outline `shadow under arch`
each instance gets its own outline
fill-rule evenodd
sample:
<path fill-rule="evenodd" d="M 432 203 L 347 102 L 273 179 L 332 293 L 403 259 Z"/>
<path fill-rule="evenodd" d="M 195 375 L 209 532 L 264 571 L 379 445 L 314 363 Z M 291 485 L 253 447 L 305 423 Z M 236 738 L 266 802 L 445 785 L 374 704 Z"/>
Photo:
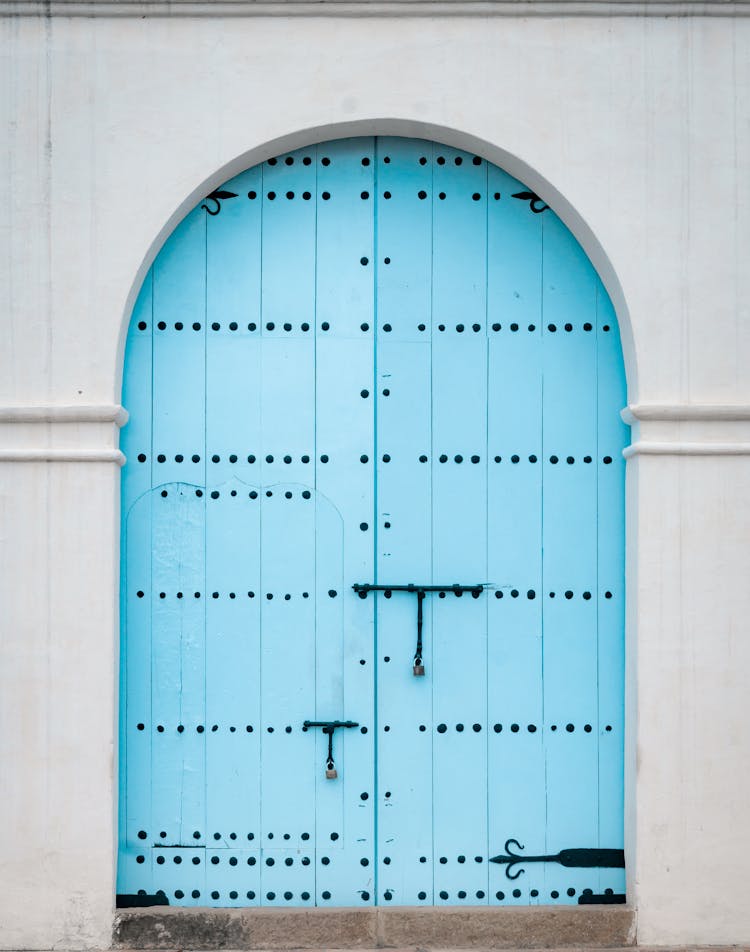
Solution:
<path fill-rule="evenodd" d="M 526 161 L 496 143 L 457 128 L 412 119 L 376 117 L 307 127 L 293 131 L 260 144 L 240 154 L 214 171 L 181 201 L 153 239 L 131 284 L 120 325 L 116 359 L 116 394 L 121 397 L 126 338 L 134 306 L 144 278 L 164 244 L 180 221 L 209 193 L 239 173 L 281 153 L 333 140 L 361 136 L 396 136 L 429 140 L 479 155 L 530 187 L 554 210 L 585 251 L 611 299 L 619 325 L 629 403 L 638 391 L 638 366 L 631 321 L 622 285 L 609 256 L 590 225 L 559 189 Z"/>

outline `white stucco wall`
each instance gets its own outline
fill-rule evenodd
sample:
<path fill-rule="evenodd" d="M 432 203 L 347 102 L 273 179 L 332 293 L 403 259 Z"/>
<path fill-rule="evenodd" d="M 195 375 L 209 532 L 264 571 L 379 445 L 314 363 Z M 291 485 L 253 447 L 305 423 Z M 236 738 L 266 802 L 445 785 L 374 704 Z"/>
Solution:
<path fill-rule="evenodd" d="M 113 907 L 115 849 L 118 466 L 113 406 L 119 403 L 123 332 L 140 278 L 174 223 L 200 197 L 242 167 L 306 142 L 360 133 L 414 134 L 475 150 L 528 182 L 564 217 L 600 269 L 619 313 L 626 351 L 630 405 L 636 405 L 635 451 L 628 464 L 628 705 L 627 847 L 630 901 L 637 907 L 639 939 L 643 944 L 750 943 L 750 910 L 745 888 L 750 825 L 743 801 L 750 781 L 746 675 L 750 667 L 750 313 L 750 152 L 750 19 L 727 17 L 431 16 L 2 18 L 1 104 L 5 144 L 0 157 L 0 492 L 0 799 L 5 811 L 0 855 L 0 948 L 100 947 L 109 944 Z"/>

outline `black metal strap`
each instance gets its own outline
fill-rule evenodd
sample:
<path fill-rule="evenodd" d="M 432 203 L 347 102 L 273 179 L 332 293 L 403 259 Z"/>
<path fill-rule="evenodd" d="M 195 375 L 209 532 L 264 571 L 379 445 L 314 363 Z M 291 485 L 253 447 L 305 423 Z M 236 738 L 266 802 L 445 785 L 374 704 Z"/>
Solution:
<path fill-rule="evenodd" d="M 506 841 L 504 846 L 505 854 L 491 857 L 489 862 L 501 864 L 506 866 L 506 877 L 512 880 L 516 879 L 525 871 L 522 867 L 511 873 L 513 867 L 528 863 L 558 863 L 564 867 L 575 868 L 625 868 L 624 851 L 620 849 L 578 848 L 564 849 L 555 854 L 525 856 L 518 853 L 511 852 L 511 844 L 519 850 L 525 849 L 518 840 L 511 838 Z"/>
<path fill-rule="evenodd" d="M 422 590 L 417 590 L 417 642 L 414 660 L 414 666 L 422 665 L 422 657 L 423 643 L 422 639 L 423 619 L 423 603 L 426 593 Z"/>
<path fill-rule="evenodd" d="M 487 583 L 467 584 L 431 585 L 414 583 L 389 585 L 383 584 L 355 583 L 352 587 L 355 592 L 359 593 L 361 597 L 365 597 L 369 591 L 381 591 L 385 592 L 402 591 L 411 593 L 426 592 L 470 592 L 478 596 L 487 587 Z"/>

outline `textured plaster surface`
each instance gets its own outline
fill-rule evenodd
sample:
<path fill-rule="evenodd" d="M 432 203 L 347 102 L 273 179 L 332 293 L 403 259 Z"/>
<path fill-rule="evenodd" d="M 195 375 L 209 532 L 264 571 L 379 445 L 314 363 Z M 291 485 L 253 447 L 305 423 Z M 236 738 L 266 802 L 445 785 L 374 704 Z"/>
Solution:
<path fill-rule="evenodd" d="M 750 187 L 750 20 L 727 18 L 424 18 L 82 19 L 17 17 L 0 20 L 0 109 L 5 139 L 0 155 L 0 407 L 118 404 L 124 330 L 141 277 L 174 224 L 200 198 L 242 167 L 307 142 L 351 134 L 401 134 L 433 138 L 478 152 L 523 179 L 558 210 L 591 255 L 614 299 L 623 332 L 631 403 L 750 404 Z M 651 945 L 750 943 L 746 866 L 750 840 L 744 792 L 750 783 L 750 736 L 746 727 L 750 602 L 750 456 L 666 457 L 636 457 L 628 463 L 628 731 L 626 844 L 630 901 L 636 909 L 639 941 Z M 0 861 L 0 948 L 103 948 L 109 945 L 114 914 L 118 553 L 118 470 L 114 463 L 11 462 L 0 457 L 0 797 L 5 815 Z M 0 427 L 0 448 L 113 447 L 117 429 L 109 424 L 21 422 Z M 692 422 L 642 423 L 639 440 L 748 441 L 746 422 Z"/>

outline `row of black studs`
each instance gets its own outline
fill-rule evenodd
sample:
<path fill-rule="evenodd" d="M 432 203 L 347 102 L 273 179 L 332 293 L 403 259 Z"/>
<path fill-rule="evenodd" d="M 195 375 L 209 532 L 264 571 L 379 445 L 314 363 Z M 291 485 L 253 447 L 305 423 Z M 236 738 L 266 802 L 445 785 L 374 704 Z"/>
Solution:
<path fill-rule="evenodd" d="M 273 201 L 282 194 L 270 189 L 266 194 L 266 198 L 270 201 Z M 332 196 L 330 192 L 325 190 L 320 193 L 320 197 L 325 201 L 331 200 Z M 305 191 L 301 193 L 301 198 L 306 201 L 312 200 L 313 194 L 309 191 Z M 416 195 L 420 200 L 424 200 L 428 198 L 428 194 L 426 190 L 419 190 Z M 295 191 L 289 190 L 284 193 L 287 200 L 294 200 L 296 196 Z M 371 196 L 370 191 L 364 190 L 359 193 L 362 200 L 368 200 Z M 247 194 L 250 201 L 254 200 L 258 197 L 258 193 L 254 190 L 250 190 Z M 382 195 L 385 200 L 389 200 L 393 197 L 393 193 L 389 190 L 384 190 Z M 470 194 L 473 201 L 480 201 L 483 196 L 478 192 L 474 192 Z M 436 194 L 440 200 L 444 200 L 448 197 L 446 192 L 442 191 Z M 501 200 L 501 192 L 494 192 L 493 197 L 495 201 Z"/>
<path fill-rule="evenodd" d="M 204 725 L 200 724 L 196 726 L 196 732 L 200 734 L 204 733 L 206 729 Z M 245 726 L 245 733 L 254 733 L 254 726 L 249 724 Z M 177 733 L 181 734 L 185 732 L 185 725 L 179 724 L 176 729 Z M 145 731 L 145 723 L 139 722 L 136 726 L 138 731 Z M 159 733 L 164 733 L 165 729 L 164 725 L 158 724 L 155 729 Z M 290 734 L 294 731 L 291 725 L 287 725 L 284 729 L 285 734 Z M 212 733 L 218 732 L 220 725 L 214 724 L 211 728 Z M 269 733 L 274 733 L 276 729 L 272 726 L 268 726 L 265 730 Z M 364 726 L 360 728 L 360 733 L 364 734 L 368 734 L 368 728 Z M 234 734 L 237 729 L 235 726 L 230 726 L 229 731 Z M 308 728 L 302 727 L 301 732 L 307 732 Z M 424 729 L 421 725 L 420 730 Z"/>
<path fill-rule="evenodd" d="M 291 167 L 295 162 L 295 158 L 289 154 L 284 160 L 284 164 Z M 320 159 L 321 165 L 327 167 L 332 164 L 330 157 L 325 156 Z M 267 160 L 267 165 L 272 166 L 276 166 L 280 160 L 277 156 Z M 308 156 L 304 156 L 301 161 L 303 165 L 308 166 L 312 164 L 312 158 Z M 471 161 L 474 166 L 481 166 L 482 160 L 479 156 L 474 156 Z M 371 164 L 371 158 L 366 156 L 361 159 L 362 166 L 366 167 Z M 456 166 L 462 166 L 464 159 L 460 156 L 456 156 L 453 161 Z M 418 164 L 425 166 L 429 161 L 426 156 L 421 156 L 418 160 Z M 439 165 L 447 164 L 444 156 L 438 156 L 435 161 Z M 390 164 L 391 160 L 390 156 L 384 156 L 382 160 L 384 164 Z M 406 164 L 407 160 L 402 160 L 402 164 Z"/>
<path fill-rule="evenodd" d="M 232 890 L 227 894 L 229 899 L 236 900 L 240 897 L 236 890 Z M 178 888 L 174 893 L 175 898 L 180 899 L 185 898 L 185 892 Z M 310 892 L 304 891 L 300 893 L 300 898 L 304 901 L 308 901 L 311 897 Z M 271 901 L 277 899 L 275 891 L 270 891 L 266 893 L 266 898 Z M 210 895 L 212 899 L 217 900 L 221 898 L 221 893 L 217 890 L 213 890 Z M 283 895 L 284 899 L 288 901 L 294 898 L 294 894 L 290 891 L 285 891 Z M 331 897 L 330 891 L 324 890 L 321 894 L 321 898 L 328 901 Z M 246 892 L 246 897 L 251 900 L 255 899 L 256 895 L 255 891 L 251 890 Z M 197 899 L 201 896 L 200 890 L 195 889 L 191 891 L 192 898 Z M 368 892 L 362 892 L 360 897 L 364 900 L 369 900 L 370 896 Z M 157 890 L 155 895 L 165 897 L 167 896 L 164 890 Z M 139 895 L 146 895 L 146 890 L 138 890 Z"/>
<path fill-rule="evenodd" d="M 437 733 L 442 734 L 448 732 L 448 726 L 444 723 L 439 723 L 436 728 Z M 512 733 L 517 733 L 522 730 L 519 724 L 514 723 L 509 726 Z M 492 730 L 496 733 L 501 733 L 503 729 L 503 724 L 495 723 Z M 575 725 L 569 723 L 565 725 L 565 732 L 571 733 L 575 732 Z M 472 726 L 472 732 L 479 733 L 482 729 L 482 725 L 475 722 Z M 529 733 L 535 733 L 538 729 L 536 725 L 530 723 L 526 728 Z M 460 733 L 466 729 L 463 723 L 455 724 L 455 730 Z M 205 733 L 205 726 L 200 724 L 196 726 L 196 733 Z M 184 733 L 186 727 L 182 723 L 176 727 L 177 733 Z M 584 732 L 591 733 L 593 729 L 590 724 L 585 724 L 583 728 Z M 246 725 L 245 729 L 246 733 L 254 733 L 254 725 Z M 286 734 L 291 734 L 294 730 L 290 724 L 283 729 Z M 421 723 L 418 728 L 419 732 L 427 732 L 427 726 Z M 145 724 L 137 723 L 137 731 L 145 731 Z M 553 733 L 559 729 L 557 724 L 553 724 L 548 727 Z M 165 729 L 160 723 L 156 728 L 157 732 L 164 733 Z M 218 732 L 220 726 L 215 724 L 211 728 L 211 732 Z M 269 733 L 275 733 L 275 727 L 269 726 L 265 729 Z M 391 729 L 390 725 L 384 725 L 383 730 L 388 733 Z M 359 731 L 365 735 L 368 731 L 367 727 L 362 727 Z M 612 726 L 608 724 L 605 728 L 606 732 L 612 732 Z M 229 731 L 233 733 L 237 731 L 235 726 L 230 726 Z M 301 732 L 307 732 L 308 728 L 302 727 Z M 367 800 L 367 795 L 361 795 L 362 800 Z"/>
<path fill-rule="evenodd" d="M 529 589 L 526 594 L 527 599 L 532 600 L 536 599 L 536 594 L 535 590 Z M 574 598 L 574 592 L 571 590 L 566 590 L 563 594 L 566 599 L 570 600 Z M 592 597 L 592 593 L 588 590 L 583 592 L 581 597 L 588 602 Z M 502 599 L 504 596 L 503 590 L 495 590 L 495 599 Z M 512 589 L 509 594 L 513 598 L 518 598 L 520 594 L 517 589 Z M 610 599 L 613 597 L 611 591 L 608 590 L 604 592 L 605 599 Z M 549 597 L 553 599 L 556 597 L 556 592 L 550 590 Z"/>
<path fill-rule="evenodd" d="M 220 490 L 214 490 L 209 493 L 211 499 L 215 500 L 220 498 L 221 494 Z M 312 499 L 310 490 L 303 490 L 299 495 L 306 500 Z M 251 490 L 248 494 L 248 498 L 255 500 L 260 496 L 257 490 Z M 290 489 L 283 493 L 284 498 L 288 500 L 293 498 L 294 494 Z M 161 498 L 168 498 L 169 494 L 168 490 L 164 489 L 160 491 Z M 200 498 L 204 495 L 204 491 L 200 489 L 195 489 L 195 495 Z M 228 494 L 231 497 L 237 497 L 239 492 L 233 488 Z M 269 498 L 274 496 L 273 490 L 266 490 L 264 495 Z M 360 528 L 365 532 L 369 526 L 365 523 L 361 523 Z M 182 495 L 181 491 L 178 495 Z"/>
<path fill-rule="evenodd" d="M 447 732 L 449 728 L 445 723 L 439 723 L 436 728 L 437 733 L 443 734 Z M 495 733 L 501 733 L 503 730 L 503 724 L 497 723 L 492 726 Z M 518 733 L 521 729 L 520 725 L 514 723 L 510 725 L 511 732 Z M 526 730 L 530 733 L 534 733 L 538 730 L 537 726 L 533 724 L 528 724 Z M 471 729 L 478 734 L 482 729 L 482 724 L 474 723 Z M 565 727 L 566 732 L 571 733 L 575 732 L 575 727 L 572 723 L 568 723 Z M 455 725 L 456 732 L 461 733 L 466 729 L 464 724 L 459 723 Z M 587 733 L 591 733 L 593 729 L 590 724 L 585 724 L 582 729 Z M 558 724 L 553 724 L 548 727 L 553 732 L 558 731 Z M 419 732 L 425 732 L 427 729 L 425 725 L 419 725 Z M 385 725 L 383 729 L 388 733 L 391 729 L 390 725 Z M 612 728 L 610 724 L 605 727 L 606 732 L 611 732 Z"/>
<path fill-rule="evenodd" d="M 246 859 L 246 865 L 253 867 L 259 862 L 255 856 L 251 856 Z M 267 867 L 273 867 L 277 860 L 273 857 L 268 857 L 263 861 Z M 299 861 L 301 866 L 311 866 L 311 857 L 302 857 Z M 362 867 L 368 867 L 372 861 L 367 857 L 361 857 L 359 862 Z M 166 857 L 162 854 L 157 854 L 156 861 L 157 865 L 165 865 Z M 232 856 L 227 861 L 229 865 L 235 867 L 240 863 L 236 856 Z M 219 865 L 222 861 L 217 854 L 210 858 L 211 865 Z M 175 865 L 182 865 L 182 855 L 173 855 L 172 860 Z M 293 857 L 286 857 L 283 861 L 287 867 L 292 867 L 295 861 Z M 193 865 L 201 865 L 201 857 L 197 855 L 190 858 Z M 329 857 L 325 856 L 320 858 L 321 865 L 326 866 L 330 865 L 331 861 Z M 145 863 L 145 855 L 137 854 L 136 861 L 140 864 Z M 384 857 L 382 861 L 384 865 L 390 865 L 391 861 L 390 857 Z M 439 861 L 442 865 L 448 863 L 447 857 L 440 857 Z M 466 863 L 466 857 L 459 856 L 458 863 Z M 483 857 L 476 856 L 474 862 L 483 863 Z"/>
<path fill-rule="evenodd" d="M 247 456 L 247 463 L 253 464 L 257 461 L 257 457 L 253 453 Z M 235 453 L 228 456 L 228 461 L 233 464 L 238 463 L 238 457 Z M 306 454 L 300 457 L 300 461 L 304 464 L 309 464 L 311 460 L 310 456 Z M 165 454 L 158 454 L 156 458 L 158 463 L 165 463 L 167 459 Z M 181 463 L 186 460 L 183 454 L 176 454 L 174 458 L 176 462 Z M 211 462 L 216 463 L 222 462 L 219 454 L 213 454 L 211 457 Z M 293 460 L 292 455 L 285 455 L 282 460 L 286 464 L 291 464 Z M 137 458 L 139 462 L 147 462 L 147 455 L 144 453 L 140 453 Z M 275 461 L 275 456 L 268 454 L 265 458 L 265 462 L 270 464 Z M 329 455 L 323 454 L 320 458 L 321 463 L 328 463 L 330 459 Z M 200 462 L 201 458 L 198 454 L 191 455 L 191 461 L 195 463 Z"/>
<path fill-rule="evenodd" d="M 520 898 L 522 895 L 522 890 L 518 888 L 514 888 L 511 895 L 515 898 Z M 495 898 L 501 901 L 506 898 L 506 894 L 502 891 L 495 892 Z M 539 890 L 533 887 L 529 892 L 530 897 L 535 898 L 540 895 Z M 560 891 L 556 890 L 550 890 L 550 898 L 555 899 L 560 898 Z M 576 894 L 576 889 L 571 887 L 566 890 L 566 895 L 573 898 Z M 591 895 L 593 891 L 590 889 L 584 889 L 581 893 Z"/>
<path fill-rule="evenodd" d="M 137 835 L 139 839 L 144 840 L 148 838 L 147 830 L 140 830 Z M 310 833 L 304 831 L 299 837 L 304 841 L 310 840 Z M 194 840 L 199 840 L 203 837 L 200 831 L 194 831 L 193 836 Z M 213 840 L 218 841 L 222 839 L 222 834 L 216 831 L 213 835 Z M 333 841 L 337 841 L 340 835 L 336 832 L 332 832 L 329 837 Z M 232 840 L 237 840 L 238 837 L 236 832 L 230 832 L 227 837 Z M 284 833 L 282 838 L 287 842 L 292 838 L 292 834 L 288 833 Z M 158 836 L 162 839 L 166 839 L 168 835 L 166 831 L 161 831 Z M 252 841 L 256 838 L 253 832 L 247 834 L 247 840 Z M 275 835 L 272 831 L 266 834 L 266 839 L 273 840 Z M 234 863 L 230 860 L 230 865 L 236 865 L 236 859 Z M 174 860 L 179 863 L 182 860 Z"/>
<path fill-rule="evenodd" d="M 445 598 L 447 594 L 452 594 L 459 599 L 464 593 L 460 591 L 449 593 L 442 591 L 437 594 L 441 598 Z M 526 592 L 526 598 L 533 601 L 536 597 L 536 591 L 531 589 Z M 575 597 L 573 590 L 566 590 L 563 594 L 568 601 Z M 584 591 L 581 596 L 586 601 L 591 600 L 593 594 L 589 591 Z M 503 590 L 495 590 L 495 599 L 501 599 L 505 596 Z M 513 598 L 519 598 L 520 592 L 516 589 L 512 589 L 509 594 Z M 217 590 L 211 593 L 212 599 L 219 599 L 222 595 Z M 336 590 L 330 589 L 327 594 L 334 599 L 338 594 Z M 293 597 L 291 593 L 285 593 L 282 598 L 286 601 L 290 601 Z M 161 591 L 157 594 L 160 599 L 167 599 L 167 592 Z M 139 598 L 145 597 L 145 591 L 137 590 L 135 595 Z M 247 592 L 247 598 L 256 598 L 256 593 L 252 590 Z M 606 599 L 612 599 L 612 592 L 608 590 L 603 593 Z M 475 599 L 480 598 L 481 592 L 472 591 L 471 596 Z M 384 590 L 384 597 L 388 599 L 392 597 L 392 591 Z M 268 601 L 273 600 L 275 594 L 268 592 L 265 596 Z M 234 592 L 229 592 L 228 597 L 235 600 L 238 595 Z M 178 599 L 185 597 L 181 590 L 175 593 Z M 306 591 L 301 593 L 303 599 L 309 598 L 310 593 Z M 359 592 L 360 599 L 366 599 L 367 592 Z M 555 591 L 550 591 L 548 596 L 553 599 L 557 596 Z M 200 593 L 194 592 L 194 598 L 201 598 Z"/>
<path fill-rule="evenodd" d="M 255 866 L 257 863 L 257 858 L 253 856 L 247 858 L 246 862 L 248 866 Z M 276 861 L 272 856 L 265 859 L 266 866 L 271 867 L 275 866 Z M 215 855 L 210 858 L 211 865 L 218 865 L 221 861 L 219 856 Z M 229 866 L 238 866 L 238 858 L 233 856 L 228 859 Z M 311 861 L 309 857 L 302 857 L 299 862 L 303 866 L 309 866 Z M 283 863 L 288 867 L 294 866 L 294 859 L 288 856 Z M 166 862 L 166 858 L 162 855 L 157 855 L 156 861 L 158 865 L 162 865 Z M 192 865 L 200 865 L 201 861 L 200 856 L 194 856 L 192 859 Z M 173 863 L 178 864 L 182 864 L 182 857 L 176 854 L 173 858 Z M 322 856 L 321 862 L 324 866 L 330 864 L 330 859 Z M 361 864 L 364 865 L 369 865 L 369 860 Z"/>
<path fill-rule="evenodd" d="M 454 326 L 457 333 L 462 333 L 467 329 L 467 325 L 459 323 Z M 236 331 L 240 328 L 238 322 L 232 321 L 227 326 L 230 331 Z M 561 326 L 568 334 L 574 330 L 574 325 L 568 322 Z M 167 324 L 164 320 L 156 322 L 157 330 L 167 330 Z M 589 322 L 584 322 L 581 328 L 586 332 L 593 331 L 593 325 Z M 287 332 L 293 331 L 293 324 L 289 321 L 280 326 Z M 299 327 L 303 332 L 307 332 L 312 328 L 308 322 L 302 322 Z M 475 333 L 479 333 L 482 329 L 482 325 L 478 323 L 472 323 L 471 330 Z M 186 328 L 183 322 L 178 321 L 173 324 L 175 330 L 181 331 Z M 516 321 L 507 326 L 513 332 L 520 331 L 520 326 Z M 148 328 L 148 322 L 141 320 L 137 325 L 139 330 L 144 331 Z M 213 331 L 221 331 L 221 322 L 212 322 L 210 326 Z M 276 329 L 276 322 L 268 322 L 264 325 L 266 330 L 271 331 Z M 495 322 L 490 326 L 494 332 L 502 331 L 502 324 Z M 258 323 L 250 322 L 246 327 L 251 332 L 258 330 Z M 193 331 L 202 331 L 202 325 L 199 321 L 191 324 Z M 555 333 L 558 329 L 558 325 L 551 323 L 547 325 L 548 332 Z M 364 322 L 359 325 L 363 332 L 370 331 L 370 323 Z M 330 322 L 324 321 L 321 325 L 321 330 L 330 331 Z M 421 332 L 426 331 L 427 327 L 425 323 L 419 323 L 416 328 Z M 392 332 L 392 324 L 385 323 L 382 328 L 386 332 Z M 537 331 L 537 324 L 530 323 L 527 328 L 529 332 Z M 447 325 L 440 323 L 436 328 L 441 332 L 446 331 Z M 606 324 L 601 327 L 604 332 L 610 332 L 610 325 Z M 365 266 L 368 262 L 368 258 L 361 258 L 360 262 Z M 390 264 L 392 259 L 385 257 L 384 264 Z"/>
<path fill-rule="evenodd" d="M 459 465 L 467 459 L 473 464 L 481 463 L 481 455 L 473 454 L 467 458 L 460 454 L 455 454 L 452 461 Z M 449 455 L 444 453 L 437 457 L 438 461 L 443 464 L 450 461 Z M 509 457 L 510 463 L 517 464 L 522 460 L 518 454 L 514 454 Z M 159 463 L 167 463 L 166 454 L 158 454 L 155 459 Z M 239 459 L 237 454 L 229 454 L 228 461 L 232 464 L 236 464 Z M 148 458 L 146 453 L 139 453 L 137 457 L 138 462 L 145 463 Z M 554 454 L 549 457 L 549 462 L 555 466 L 561 458 Z M 612 456 L 606 454 L 601 461 L 606 465 L 611 464 L 613 460 Z M 590 464 L 594 461 L 592 455 L 585 455 L 581 460 L 586 464 Z M 174 462 L 181 463 L 185 461 L 185 456 L 177 453 L 174 458 Z M 392 462 L 392 456 L 386 452 L 381 458 L 384 463 Z M 574 456 L 568 455 L 564 461 L 569 465 L 573 465 L 576 461 Z M 222 461 L 219 454 L 212 454 L 211 462 L 216 464 Z M 310 455 L 302 455 L 299 460 L 304 464 L 310 464 Z M 254 464 L 258 459 L 253 453 L 247 457 L 248 464 Z M 422 454 L 417 458 L 420 463 L 427 463 L 429 459 L 428 455 Z M 537 454 L 531 454 L 528 458 L 529 462 L 533 464 L 539 461 Z M 330 457 L 326 454 L 322 454 L 319 461 L 324 464 L 329 463 Z M 194 463 L 198 463 L 202 460 L 199 454 L 193 454 L 190 459 Z M 282 460 L 286 464 L 290 464 L 294 461 L 291 455 L 285 455 Z M 360 462 L 364 464 L 370 461 L 368 455 L 362 454 L 359 458 Z M 275 459 L 273 455 L 267 455 L 264 460 L 268 464 L 274 463 Z M 504 458 L 500 455 L 495 455 L 492 460 L 496 463 L 501 463 Z M 256 498 L 257 494 L 250 498 Z"/>
<path fill-rule="evenodd" d="M 331 589 L 327 591 L 330 598 L 336 598 L 338 591 Z M 217 591 L 213 591 L 210 596 L 214 599 L 220 598 L 220 593 Z M 265 597 L 268 601 L 273 600 L 275 594 L 268 592 Z M 138 590 L 136 594 L 138 598 L 143 598 L 146 593 L 142 590 Z M 254 591 L 247 591 L 247 597 L 251 598 L 255 598 L 256 594 Z M 283 597 L 286 601 L 290 601 L 292 597 L 291 593 L 285 593 Z M 168 594 L 162 591 L 158 593 L 160 599 L 165 599 Z M 179 591 L 175 593 L 178 599 L 182 599 L 184 595 L 183 591 Z M 236 598 L 236 592 L 229 592 L 228 596 L 231 600 Z M 309 598 L 309 592 L 305 591 L 301 593 L 303 599 Z M 194 592 L 194 598 L 201 598 L 200 593 Z"/>
<path fill-rule="evenodd" d="M 231 890 L 227 895 L 229 899 L 236 900 L 240 897 L 237 890 Z M 178 888 L 174 893 L 174 897 L 178 899 L 185 899 L 185 892 Z M 283 898 L 289 902 L 295 897 L 292 891 L 284 891 Z M 371 898 L 369 891 L 359 891 L 362 901 L 367 901 Z M 308 901 L 312 897 L 308 891 L 302 891 L 299 897 L 304 901 Z M 502 891 L 495 892 L 495 898 L 500 901 L 506 899 L 506 894 Z M 270 901 L 277 899 L 275 891 L 268 891 L 265 897 Z M 450 898 L 449 891 L 441 890 L 439 894 L 441 899 L 446 900 Z M 328 900 L 332 897 L 330 891 L 324 890 L 321 894 L 321 899 Z M 387 889 L 383 894 L 383 898 L 389 901 L 393 898 L 393 893 Z M 221 894 L 217 889 L 210 893 L 212 899 L 217 900 L 221 898 Z M 456 894 L 457 898 L 462 899 L 467 898 L 467 892 L 459 889 Z M 255 891 L 250 890 L 246 892 L 247 899 L 253 900 L 257 897 Z M 520 898 L 523 892 L 518 888 L 512 890 L 513 898 Z M 420 891 L 417 898 L 422 901 L 426 900 L 428 895 L 426 891 Z M 192 899 L 198 899 L 201 895 L 200 890 L 194 889 L 191 893 Z M 539 896 L 539 890 L 534 888 L 529 891 L 529 896 L 535 898 Z M 550 890 L 551 899 L 557 899 L 560 895 L 559 890 Z M 576 895 L 576 890 L 571 887 L 565 891 L 570 898 Z M 482 889 L 475 892 L 476 898 L 483 899 L 486 895 Z M 581 894 L 585 896 L 593 893 L 592 889 L 584 889 Z M 166 897 L 165 890 L 157 890 L 156 895 Z M 146 895 L 146 890 L 139 890 L 139 895 Z M 612 894 L 613 890 L 607 890 L 606 893 Z"/>

